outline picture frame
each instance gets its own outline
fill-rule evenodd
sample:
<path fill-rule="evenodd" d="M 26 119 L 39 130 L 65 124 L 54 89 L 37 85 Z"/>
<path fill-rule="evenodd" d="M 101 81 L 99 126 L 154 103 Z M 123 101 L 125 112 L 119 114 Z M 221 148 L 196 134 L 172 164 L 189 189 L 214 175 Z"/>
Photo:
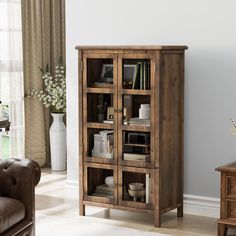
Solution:
<path fill-rule="evenodd" d="M 106 82 L 112 82 L 113 80 L 113 64 L 104 64 L 102 65 L 101 78 Z"/>
<path fill-rule="evenodd" d="M 129 82 L 133 82 L 136 71 L 136 66 L 138 65 L 134 64 L 124 64 L 123 69 L 123 80 Z"/>

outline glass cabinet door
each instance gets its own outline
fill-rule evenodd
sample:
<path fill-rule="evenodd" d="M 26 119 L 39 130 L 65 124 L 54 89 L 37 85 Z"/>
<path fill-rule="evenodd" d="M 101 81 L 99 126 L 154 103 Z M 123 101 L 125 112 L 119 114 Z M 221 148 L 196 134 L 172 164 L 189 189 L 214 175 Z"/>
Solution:
<path fill-rule="evenodd" d="M 118 58 L 118 91 L 120 91 L 118 94 L 118 125 L 121 129 L 118 130 L 118 163 L 122 165 L 141 167 L 147 167 L 149 168 L 154 167 L 154 141 L 152 137 L 154 136 L 154 127 L 152 126 L 154 117 L 154 106 L 155 106 L 153 98 L 154 88 L 154 75 L 153 71 L 155 65 L 150 55 L 138 54 L 124 54 Z"/>
<path fill-rule="evenodd" d="M 125 206 L 141 208 L 148 209 L 153 209 L 154 204 L 153 203 L 154 198 L 153 194 L 154 190 L 154 182 L 153 169 L 149 169 L 130 167 L 120 166 L 119 169 L 118 177 L 119 187 L 119 204 Z"/>
<path fill-rule="evenodd" d="M 117 204 L 117 170 L 116 165 L 112 165 L 89 163 L 85 163 L 84 170 L 84 200 L 87 201 L 92 201 L 111 204 Z"/>
<path fill-rule="evenodd" d="M 110 54 L 85 54 L 83 57 L 83 109 L 83 125 L 84 123 L 83 132 L 84 142 L 83 144 L 84 160 L 90 162 L 95 162 L 112 164 L 116 164 L 117 160 L 116 154 L 117 130 L 117 113 L 114 112 L 117 106 L 117 64 L 116 55 Z"/>

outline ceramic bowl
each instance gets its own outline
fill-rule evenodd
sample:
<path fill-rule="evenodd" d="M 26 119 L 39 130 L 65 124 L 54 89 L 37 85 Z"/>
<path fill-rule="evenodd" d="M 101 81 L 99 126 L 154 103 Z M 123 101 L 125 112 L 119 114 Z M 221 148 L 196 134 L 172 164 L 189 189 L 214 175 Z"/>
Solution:
<path fill-rule="evenodd" d="M 129 185 L 129 189 L 133 191 L 139 191 L 143 190 L 144 186 L 144 184 L 142 183 L 130 183 Z"/>
<path fill-rule="evenodd" d="M 107 176 L 105 179 L 105 183 L 108 187 L 113 188 L 114 186 L 114 180 L 113 176 Z"/>
<path fill-rule="evenodd" d="M 144 190 L 138 191 L 131 190 L 129 189 L 128 191 L 130 196 L 133 197 L 137 198 L 141 198 L 141 197 L 145 196 L 145 191 Z"/>

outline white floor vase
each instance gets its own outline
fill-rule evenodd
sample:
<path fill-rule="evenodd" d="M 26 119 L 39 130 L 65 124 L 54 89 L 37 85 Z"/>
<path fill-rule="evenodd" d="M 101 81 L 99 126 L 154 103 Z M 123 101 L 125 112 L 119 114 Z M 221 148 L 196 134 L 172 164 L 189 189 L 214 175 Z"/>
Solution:
<path fill-rule="evenodd" d="M 61 171 L 66 169 L 66 128 L 64 123 L 63 120 L 64 113 L 52 113 L 53 118 L 53 122 L 50 128 L 50 139 L 51 159 L 51 166 L 53 171 Z"/>

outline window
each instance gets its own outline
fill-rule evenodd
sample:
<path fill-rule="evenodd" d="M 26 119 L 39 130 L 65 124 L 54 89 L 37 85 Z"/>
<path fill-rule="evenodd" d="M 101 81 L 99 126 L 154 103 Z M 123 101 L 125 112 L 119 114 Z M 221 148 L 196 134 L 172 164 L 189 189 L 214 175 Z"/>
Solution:
<path fill-rule="evenodd" d="M 23 85 L 22 46 L 21 15 L 21 0 L 0 0 L 0 76 L 0 100 L 4 109 L 3 115 L 8 116 L 11 123 L 10 130 L 8 133 L 2 132 L 0 136 L 0 158 L 17 157 L 22 159 L 24 152 L 24 106 L 24 99 L 23 101 L 24 93 Z"/>

